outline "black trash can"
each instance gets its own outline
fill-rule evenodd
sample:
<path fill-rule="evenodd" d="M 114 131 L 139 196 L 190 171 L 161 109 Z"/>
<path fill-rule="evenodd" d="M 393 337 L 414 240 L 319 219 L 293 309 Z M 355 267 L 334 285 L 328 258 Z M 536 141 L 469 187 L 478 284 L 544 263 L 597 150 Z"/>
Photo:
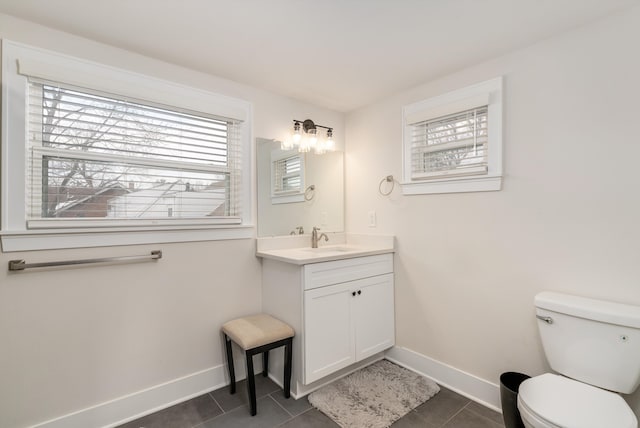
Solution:
<path fill-rule="evenodd" d="M 500 375 L 500 393 L 503 418 L 506 428 L 524 428 L 520 413 L 517 407 L 517 397 L 520 384 L 531 376 L 515 372 L 506 372 Z"/>

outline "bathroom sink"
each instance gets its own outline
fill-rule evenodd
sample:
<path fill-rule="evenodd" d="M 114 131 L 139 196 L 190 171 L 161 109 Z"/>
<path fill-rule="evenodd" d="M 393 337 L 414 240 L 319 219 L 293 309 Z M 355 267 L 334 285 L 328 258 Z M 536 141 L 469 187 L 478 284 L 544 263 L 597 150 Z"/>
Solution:
<path fill-rule="evenodd" d="M 264 249 L 259 249 L 256 253 L 257 256 L 280 261 L 297 265 L 347 259 L 364 256 L 390 253 L 394 252 L 393 243 L 391 241 L 380 244 L 368 245 L 363 245 L 359 242 L 354 244 L 342 242 L 337 242 L 331 245 L 322 245 L 317 248 L 312 248 L 309 246 L 299 247 Z M 309 245 L 306 241 L 305 244 Z"/>
<path fill-rule="evenodd" d="M 327 242 L 319 242 L 319 248 L 312 248 L 306 236 L 267 238 L 257 238 L 256 256 L 297 265 L 303 265 L 322 262 L 348 259 L 373 255 L 385 254 L 394 252 L 394 238 L 389 236 L 378 236 L 352 235 L 353 242 L 347 241 L 343 235 L 337 234 L 329 234 L 331 241 Z"/>

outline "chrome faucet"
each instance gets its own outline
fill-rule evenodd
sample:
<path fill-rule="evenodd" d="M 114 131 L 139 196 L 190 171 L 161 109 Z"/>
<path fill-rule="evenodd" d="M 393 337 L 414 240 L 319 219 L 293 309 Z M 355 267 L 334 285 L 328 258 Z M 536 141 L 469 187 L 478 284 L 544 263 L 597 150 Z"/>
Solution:
<path fill-rule="evenodd" d="M 298 226 L 300 227 L 296 227 L 292 232 L 291 230 L 290 235 L 303 235 L 304 233 L 304 231 L 303 226 Z"/>
<path fill-rule="evenodd" d="M 328 236 L 324 233 L 323 233 L 318 236 L 318 232 L 320 229 L 316 227 L 313 227 L 313 230 L 311 236 L 311 247 L 314 248 L 318 248 L 318 240 L 323 238 L 324 237 L 325 242 L 329 240 Z"/>

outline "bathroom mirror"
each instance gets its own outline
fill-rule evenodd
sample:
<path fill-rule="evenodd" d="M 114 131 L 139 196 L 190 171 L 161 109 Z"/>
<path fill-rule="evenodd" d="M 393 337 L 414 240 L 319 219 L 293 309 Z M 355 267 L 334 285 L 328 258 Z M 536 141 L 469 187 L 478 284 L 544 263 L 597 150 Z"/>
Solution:
<path fill-rule="evenodd" d="M 320 227 L 323 232 L 342 232 L 344 228 L 344 172 L 343 151 L 329 152 L 319 155 L 312 152 L 298 153 L 297 150 L 287 151 L 281 150 L 279 141 L 270 139 L 256 138 L 257 165 L 258 223 L 258 237 L 290 235 L 292 232 L 299 233 L 301 226 L 305 234 L 309 234 L 314 226 Z"/>

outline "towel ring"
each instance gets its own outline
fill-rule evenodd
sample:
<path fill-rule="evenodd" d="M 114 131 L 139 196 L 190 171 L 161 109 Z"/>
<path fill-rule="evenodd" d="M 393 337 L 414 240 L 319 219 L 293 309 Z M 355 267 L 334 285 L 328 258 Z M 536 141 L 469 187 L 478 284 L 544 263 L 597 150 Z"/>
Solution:
<path fill-rule="evenodd" d="M 379 192 L 382 196 L 386 196 L 390 195 L 393 191 L 395 186 L 395 181 L 393 175 L 388 175 L 381 180 L 379 184 Z M 387 193 L 382 190 L 383 183 L 385 183 L 386 182 L 390 182 L 391 186 Z"/>
<path fill-rule="evenodd" d="M 309 201 L 313 199 L 315 195 L 315 185 L 311 185 L 307 187 L 304 193 L 304 197 L 305 201 Z"/>

